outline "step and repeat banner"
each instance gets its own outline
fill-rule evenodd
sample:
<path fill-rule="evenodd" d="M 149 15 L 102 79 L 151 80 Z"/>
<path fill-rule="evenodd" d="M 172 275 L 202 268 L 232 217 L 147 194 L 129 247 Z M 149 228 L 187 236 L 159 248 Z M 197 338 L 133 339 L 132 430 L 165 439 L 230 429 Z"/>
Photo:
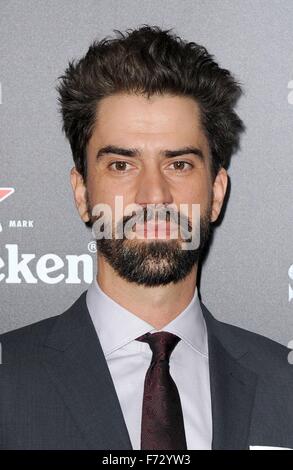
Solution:
<path fill-rule="evenodd" d="M 94 39 L 101 39 L 117 29 L 122 31 L 145 24 L 171 28 L 182 38 L 204 45 L 222 67 L 228 68 L 242 85 L 244 93 L 237 106 L 237 111 L 246 126 L 238 152 L 233 156 L 228 171 L 230 178 L 230 193 L 222 222 L 216 229 L 212 245 L 202 268 L 200 282 L 201 298 L 216 318 L 256 332 L 293 347 L 293 43 L 293 2 L 289 0 L 190 0 L 180 1 L 166 0 L 146 1 L 114 0 L 49 0 L 0 0 L 0 285 L 1 298 L 0 315 L 0 333 L 64 312 L 91 283 L 96 272 L 96 252 L 92 234 L 81 221 L 74 204 L 69 175 L 73 164 L 70 148 L 62 132 L 61 116 L 58 111 L 56 84 L 71 59 L 81 57 Z"/>

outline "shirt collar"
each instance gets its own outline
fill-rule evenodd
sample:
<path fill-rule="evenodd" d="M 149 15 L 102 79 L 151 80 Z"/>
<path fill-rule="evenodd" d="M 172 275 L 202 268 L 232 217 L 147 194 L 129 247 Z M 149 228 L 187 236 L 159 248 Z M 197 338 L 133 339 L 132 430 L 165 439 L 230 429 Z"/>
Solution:
<path fill-rule="evenodd" d="M 180 337 L 183 341 L 201 355 L 208 356 L 208 352 L 207 331 L 198 296 L 198 291 L 196 286 L 193 297 L 188 306 L 173 320 L 160 330 L 157 330 L 151 325 L 120 305 L 105 293 L 99 285 L 95 277 L 87 292 L 86 297 L 87 306 L 92 320 L 100 341 L 103 351 L 106 356 L 142 335 L 148 332 L 165 331 L 175 334 Z"/>

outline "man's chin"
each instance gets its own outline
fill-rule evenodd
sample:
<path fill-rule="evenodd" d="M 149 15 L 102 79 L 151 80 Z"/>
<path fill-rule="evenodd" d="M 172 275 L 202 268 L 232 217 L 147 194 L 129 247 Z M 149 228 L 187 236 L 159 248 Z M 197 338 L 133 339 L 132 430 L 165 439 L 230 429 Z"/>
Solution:
<path fill-rule="evenodd" d="M 179 241 L 174 239 L 168 240 L 149 240 L 149 241 L 133 239 L 134 240 L 125 239 L 113 241 L 101 240 L 97 244 L 98 250 L 120 277 L 130 282 L 147 287 L 152 287 L 166 285 L 172 283 L 176 283 L 184 279 L 191 271 L 198 260 L 198 253 L 195 251 L 182 250 Z"/>

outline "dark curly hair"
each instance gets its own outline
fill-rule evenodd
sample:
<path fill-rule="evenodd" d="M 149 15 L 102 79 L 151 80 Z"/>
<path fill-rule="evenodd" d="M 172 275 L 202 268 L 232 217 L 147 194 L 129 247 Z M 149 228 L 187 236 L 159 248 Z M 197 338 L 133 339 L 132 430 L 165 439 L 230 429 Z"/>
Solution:
<path fill-rule="evenodd" d="M 211 170 L 213 179 L 221 167 L 228 168 L 232 154 L 238 149 L 240 133 L 245 129 L 244 124 L 233 109 L 242 92 L 241 87 L 229 71 L 220 67 L 204 47 L 193 42 L 187 42 L 172 33 L 172 29 L 164 30 L 157 26 L 144 25 L 136 29 L 128 29 L 124 34 L 118 30 L 113 30 L 117 34 L 115 38 L 106 37 L 100 41 L 94 41 L 90 46 L 86 55 L 78 61 L 70 61 L 64 75 L 58 77 L 59 82 L 56 88 L 59 94 L 58 100 L 63 120 L 63 130 L 70 143 L 76 168 L 86 181 L 87 172 L 86 157 L 86 146 L 91 136 L 96 116 L 97 103 L 103 98 L 118 92 L 140 93 L 149 98 L 151 95 L 169 93 L 175 95 L 187 96 L 195 99 L 200 109 L 202 126 L 208 141 L 212 159 Z"/>

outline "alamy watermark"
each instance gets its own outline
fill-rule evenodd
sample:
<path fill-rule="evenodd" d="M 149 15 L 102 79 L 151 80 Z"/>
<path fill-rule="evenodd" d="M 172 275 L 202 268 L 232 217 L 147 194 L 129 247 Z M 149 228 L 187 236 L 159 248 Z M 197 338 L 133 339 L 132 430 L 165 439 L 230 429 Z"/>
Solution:
<path fill-rule="evenodd" d="M 96 204 L 92 210 L 92 216 L 96 219 L 92 227 L 92 232 L 93 236 L 96 240 L 107 239 L 121 239 L 125 238 L 130 239 L 178 239 L 181 243 L 182 250 L 193 250 L 198 248 L 200 243 L 200 204 L 180 204 L 178 209 L 176 204 L 171 204 L 167 206 L 159 204 L 148 204 L 144 206 L 133 203 L 123 206 L 123 196 L 115 196 L 114 208 L 108 204 L 102 203 Z M 191 215 L 188 214 L 189 207 L 191 207 Z"/>

